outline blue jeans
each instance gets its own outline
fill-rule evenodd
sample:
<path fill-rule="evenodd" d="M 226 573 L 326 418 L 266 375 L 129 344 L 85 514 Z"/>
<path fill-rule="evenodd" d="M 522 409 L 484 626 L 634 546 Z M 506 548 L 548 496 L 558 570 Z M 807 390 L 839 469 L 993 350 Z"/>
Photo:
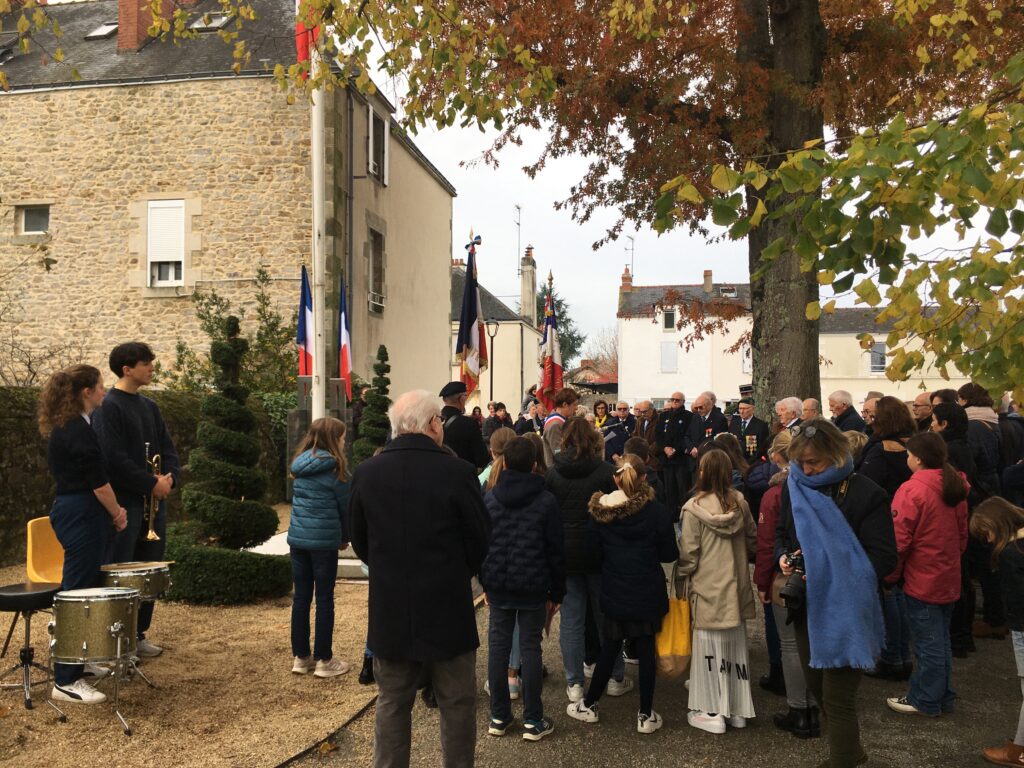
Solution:
<path fill-rule="evenodd" d="M 901 589 L 896 588 L 884 595 L 883 607 L 886 635 L 885 644 L 882 651 L 881 658 L 882 663 L 898 667 L 911 662 L 912 658 L 910 650 L 910 628 L 908 623 L 905 596 Z"/>
<path fill-rule="evenodd" d="M 313 654 L 315 661 L 326 661 L 332 658 L 332 640 L 334 621 L 334 588 L 337 577 L 338 559 L 337 550 L 310 550 L 292 547 L 291 554 L 294 588 L 291 622 L 291 641 L 293 656 L 304 658 L 310 655 L 310 627 L 309 614 L 315 592 L 316 600 L 315 635 Z"/>
<path fill-rule="evenodd" d="M 600 574 L 575 574 L 567 576 L 566 583 L 567 591 L 561 607 L 560 638 L 559 638 L 567 684 L 572 685 L 583 685 L 585 680 L 584 672 L 586 608 L 589 599 L 600 634 L 603 633 L 603 620 L 599 606 Z M 624 661 L 620 654 L 613 667 L 612 678 L 620 682 L 624 677 Z"/>
<path fill-rule="evenodd" d="M 107 558 L 114 532 L 110 517 L 92 492 L 58 495 L 52 507 L 49 517 L 56 536 L 65 552 L 61 586 L 62 591 L 91 588 L 99 585 L 101 573 L 100 566 L 108 562 Z M 56 685 L 68 685 L 82 677 L 83 666 L 79 664 L 54 663 L 54 681 Z"/>
<path fill-rule="evenodd" d="M 538 721 L 544 716 L 541 699 L 542 679 L 542 663 L 541 642 L 546 616 L 546 604 L 527 609 L 503 608 L 491 604 L 488 635 L 488 674 L 491 717 L 503 721 L 509 720 L 512 715 L 507 673 L 509 655 L 513 645 L 514 628 L 518 625 L 522 668 L 522 694 L 524 702 L 523 721 Z"/>
<path fill-rule="evenodd" d="M 951 686 L 952 660 L 950 637 L 948 630 L 953 604 L 938 605 L 926 603 L 905 595 L 906 613 L 914 643 L 916 664 L 910 679 L 910 689 L 906 699 L 919 711 L 932 715 L 952 713 L 957 695 Z"/>

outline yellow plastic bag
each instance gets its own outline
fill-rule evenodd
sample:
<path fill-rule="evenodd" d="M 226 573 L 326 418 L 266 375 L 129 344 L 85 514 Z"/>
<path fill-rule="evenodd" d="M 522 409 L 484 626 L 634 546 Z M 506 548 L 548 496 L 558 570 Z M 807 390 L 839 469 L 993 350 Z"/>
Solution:
<path fill-rule="evenodd" d="M 656 636 L 657 671 L 664 676 L 672 678 L 680 676 L 687 671 L 690 662 L 692 647 L 690 612 L 689 602 L 685 599 L 669 598 L 669 612 L 664 618 L 660 632 Z"/>

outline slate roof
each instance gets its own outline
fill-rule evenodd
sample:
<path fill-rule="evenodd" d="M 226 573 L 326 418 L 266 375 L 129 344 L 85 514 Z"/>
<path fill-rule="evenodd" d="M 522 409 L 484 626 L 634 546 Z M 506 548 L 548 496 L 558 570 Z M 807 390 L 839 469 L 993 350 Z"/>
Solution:
<path fill-rule="evenodd" d="M 689 285 L 635 286 L 629 291 L 620 291 L 618 317 L 653 317 L 654 305 L 663 300 L 667 295 L 676 294 L 684 300 L 697 300 L 706 301 L 710 298 L 741 302 L 744 307 L 749 308 L 751 299 L 749 283 L 713 283 L 711 295 L 705 293 L 703 284 Z M 820 320 L 820 334 L 855 334 L 865 332 L 873 333 L 891 330 L 891 322 L 876 324 L 874 319 L 882 308 L 837 308 L 833 314 L 822 314 Z M 724 299 L 721 288 L 736 289 L 736 299 Z"/>
<path fill-rule="evenodd" d="M 480 300 L 485 320 L 512 321 L 523 321 L 522 317 L 502 302 L 487 289 L 480 285 Z M 463 296 L 466 282 L 466 273 L 464 268 L 452 267 L 451 290 L 450 298 L 451 302 L 450 320 L 457 323 L 460 319 Z"/>

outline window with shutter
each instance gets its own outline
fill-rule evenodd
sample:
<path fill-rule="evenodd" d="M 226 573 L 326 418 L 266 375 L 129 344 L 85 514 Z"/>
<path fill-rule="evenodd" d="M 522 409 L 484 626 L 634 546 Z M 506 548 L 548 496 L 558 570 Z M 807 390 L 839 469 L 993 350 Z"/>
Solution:
<path fill-rule="evenodd" d="M 663 313 L 663 330 L 670 331 L 676 331 L 676 313 L 675 309 L 666 309 Z"/>
<path fill-rule="evenodd" d="M 370 246 L 368 272 L 369 283 L 368 290 L 368 307 L 370 311 L 379 314 L 383 313 L 386 299 L 385 280 L 385 244 L 383 234 L 371 229 L 370 234 Z"/>
<path fill-rule="evenodd" d="M 661 342 L 661 373 L 678 373 L 678 345 L 675 341 Z"/>
<path fill-rule="evenodd" d="M 149 287 L 160 287 L 179 286 L 184 284 L 185 213 L 183 200 L 155 200 L 148 203 L 147 235 L 147 281 Z"/>
<path fill-rule="evenodd" d="M 870 350 L 870 373 L 875 374 L 884 374 L 886 367 L 886 348 L 884 343 L 875 343 Z"/>
<path fill-rule="evenodd" d="M 376 113 L 371 106 L 367 106 L 367 133 L 367 170 L 369 175 L 379 180 L 386 186 L 389 180 L 389 157 L 387 119 Z"/>

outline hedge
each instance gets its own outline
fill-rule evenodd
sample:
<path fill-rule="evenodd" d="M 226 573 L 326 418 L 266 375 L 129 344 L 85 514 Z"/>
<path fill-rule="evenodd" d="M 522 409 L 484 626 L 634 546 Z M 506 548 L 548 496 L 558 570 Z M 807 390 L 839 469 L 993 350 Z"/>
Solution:
<path fill-rule="evenodd" d="M 208 493 L 194 485 L 183 492 L 183 502 L 190 512 L 192 518 L 198 525 L 198 532 L 202 537 L 215 540 L 222 547 L 235 549 L 251 547 L 264 542 L 276 532 L 279 520 L 274 509 L 256 501 L 239 501 Z"/>

